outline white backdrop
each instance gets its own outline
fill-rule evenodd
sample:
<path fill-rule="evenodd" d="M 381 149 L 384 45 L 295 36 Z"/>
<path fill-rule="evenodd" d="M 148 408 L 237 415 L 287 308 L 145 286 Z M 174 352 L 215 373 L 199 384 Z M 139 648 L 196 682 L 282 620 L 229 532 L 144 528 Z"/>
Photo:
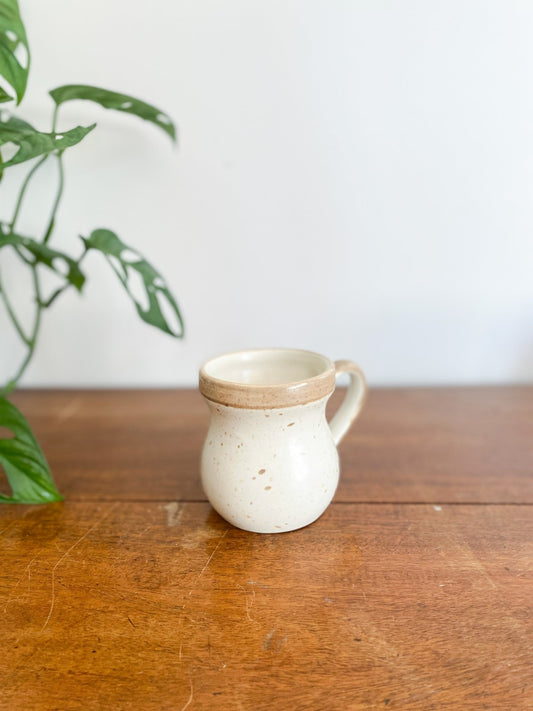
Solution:
<path fill-rule="evenodd" d="M 66 155 L 67 187 L 59 218 L 57 244 L 78 253 L 77 234 L 108 226 L 160 268 L 175 292 L 187 322 L 187 339 L 178 342 L 142 323 L 106 265 L 95 254 L 86 260 L 87 284 L 82 298 L 70 291 L 45 317 L 40 346 L 24 385 L 194 385 L 198 365 L 208 356 L 228 350 L 269 345 L 301 347 L 359 361 L 373 384 L 533 382 L 533 4 L 525 0 L 401 0 L 173 0 L 92 0 L 20 0 L 34 57 L 28 92 L 19 113 L 47 131 L 51 104 L 46 91 L 63 83 L 89 83 L 136 95 L 169 112 L 179 125 L 179 148 L 173 151 L 167 138 L 151 125 L 80 102 L 65 108 L 59 128 L 98 121 L 97 131 Z M 24 208 L 20 230 L 40 234 L 55 187 L 56 170 L 45 167 Z M 21 353 L 2 313 L 0 359 L 2 380 L 11 374 Z M 31 291 L 19 268 L 10 261 L 2 267 L 14 297 L 22 298 Z M 4 177 L 0 213 L 6 218 L 22 169 Z"/>

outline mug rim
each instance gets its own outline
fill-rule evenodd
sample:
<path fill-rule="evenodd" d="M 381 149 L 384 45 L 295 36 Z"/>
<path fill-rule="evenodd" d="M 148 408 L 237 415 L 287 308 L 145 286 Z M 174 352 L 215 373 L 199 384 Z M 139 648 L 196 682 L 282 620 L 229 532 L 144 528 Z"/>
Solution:
<path fill-rule="evenodd" d="M 305 349 L 273 347 L 246 349 L 220 354 L 204 362 L 199 372 L 199 388 L 202 395 L 209 401 L 229 407 L 248 409 L 274 409 L 300 405 L 320 400 L 327 396 L 329 397 L 335 388 L 335 366 L 333 361 L 319 353 Z M 257 383 L 245 383 L 217 377 L 208 373 L 207 368 L 217 360 L 234 357 L 236 359 L 250 354 L 271 353 L 277 352 L 310 357 L 322 360 L 324 368 L 321 372 L 303 379 L 288 382 L 267 384 Z"/>

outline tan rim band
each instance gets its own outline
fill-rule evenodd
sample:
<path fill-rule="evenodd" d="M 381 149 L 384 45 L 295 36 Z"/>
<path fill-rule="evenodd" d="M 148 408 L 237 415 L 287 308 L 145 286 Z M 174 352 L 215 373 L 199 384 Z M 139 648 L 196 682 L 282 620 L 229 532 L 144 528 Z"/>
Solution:
<path fill-rule="evenodd" d="M 306 380 L 282 385 L 254 385 L 235 383 L 215 378 L 206 374 L 204 370 L 200 370 L 199 387 L 200 391 L 205 398 L 216 403 L 232 407 L 251 409 L 269 409 L 282 408 L 300 405 L 319 400 L 331 394 L 335 387 L 335 368 L 332 362 L 330 367 L 323 372 Z"/>

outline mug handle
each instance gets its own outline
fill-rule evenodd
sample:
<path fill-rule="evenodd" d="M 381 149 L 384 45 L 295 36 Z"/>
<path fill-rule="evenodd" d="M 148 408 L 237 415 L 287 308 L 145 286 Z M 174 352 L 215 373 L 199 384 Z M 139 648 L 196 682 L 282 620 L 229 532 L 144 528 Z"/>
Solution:
<path fill-rule="evenodd" d="M 361 369 L 353 362 L 346 360 L 339 360 L 334 363 L 336 377 L 346 372 L 350 378 L 350 382 L 344 399 L 338 410 L 331 420 L 329 424 L 335 444 L 338 445 L 350 427 L 358 416 L 366 399 L 367 391 L 366 379 Z"/>

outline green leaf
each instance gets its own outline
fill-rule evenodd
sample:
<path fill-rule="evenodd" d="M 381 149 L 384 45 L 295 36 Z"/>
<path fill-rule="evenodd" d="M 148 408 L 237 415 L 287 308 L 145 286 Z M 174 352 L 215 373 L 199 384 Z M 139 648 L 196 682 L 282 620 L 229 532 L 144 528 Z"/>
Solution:
<path fill-rule="evenodd" d="M 30 54 L 29 47 L 24 26 L 21 19 L 17 0 L 0 0 L 0 73 L 15 91 L 18 105 L 20 103 L 25 93 L 30 65 Z M 2 101 L 6 101 L 12 98 L 3 98 Z M 2 92 L 4 96 L 9 96 L 6 92 Z"/>
<path fill-rule="evenodd" d="M 104 89 L 86 85 L 65 85 L 48 92 L 58 106 L 67 101 L 76 100 L 87 100 L 97 103 L 105 108 L 112 109 L 131 114 L 155 124 L 164 131 L 175 141 L 176 133 L 175 126 L 169 116 L 152 105 L 128 95 L 115 92 Z"/>
<path fill-rule="evenodd" d="M 184 333 L 183 321 L 177 303 L 160 274 L 136 251 L 130 248 L 122 242 L 114 232 L 106 229 L 98 229 L 93 231 L 87 239 L 83 238 L 86 248 L 97 250 L 105 256 L 134 303 L 140 317 L 146 322 L 175 337 L 182 337 Z M 148 301 L 148 308 L 143 308 L 132 292 L 130 281 L 131 277 L 130 270 L 136 271 L 141 277 Z M 163 314 L 159 299 L 163 299 L 177 318 L 179 326 L 177 330 L 172 328 Z M 115 266 L 113 259 L 118 261 L 120 269 Z"/>
<path fill-rule="evenodd" d="M 12 490 L 12 498 L 0 494 L 0 501 L 10 503 L 40 504 L 63 500 L 55 485 L 45 458 L 35 438 L 27 421 L 16 407 L 5 398 L 0 397 L 0 426 L 9 430 L 13 433 L 13 437 L 0 439 L 0 461 Z"/>
<path fill-rule="evenodd" d="M 0 103 L 4 103 L 13 100 L 13 97 L 9 94 L 1 87 L 0 88 Z"/>
<path fill-rule="evenodd" d="M 0 223 L 0 248 L 10 245 L 28 250 L 35 259 L 37 263 L 41 263 L 47 266 L 57 274 L 67 280 L 71 284 L 81 291 L 85 278 L 79 267 L 77 261 L 73 259 L 65 253 L 58 251 L 32 239 L 11 232 L 8 227 Z"/>
<path fill-rule="evenodd" d="M 39 156 L 46 155 L 58 151 L 62 151 L 81 142 L 85 136 L 93 130 L 96 124 L 87 127 L 79 126 L 64 133 L 47 133 L 39 132 L 26 122 L 14 116 L 8 116 L 2 113 L 0 124 L 0 146 L 11 142 L 18 146 L 18 150 L 11 159 L 0 164 L 0 170 L 30 160 Z"/>

